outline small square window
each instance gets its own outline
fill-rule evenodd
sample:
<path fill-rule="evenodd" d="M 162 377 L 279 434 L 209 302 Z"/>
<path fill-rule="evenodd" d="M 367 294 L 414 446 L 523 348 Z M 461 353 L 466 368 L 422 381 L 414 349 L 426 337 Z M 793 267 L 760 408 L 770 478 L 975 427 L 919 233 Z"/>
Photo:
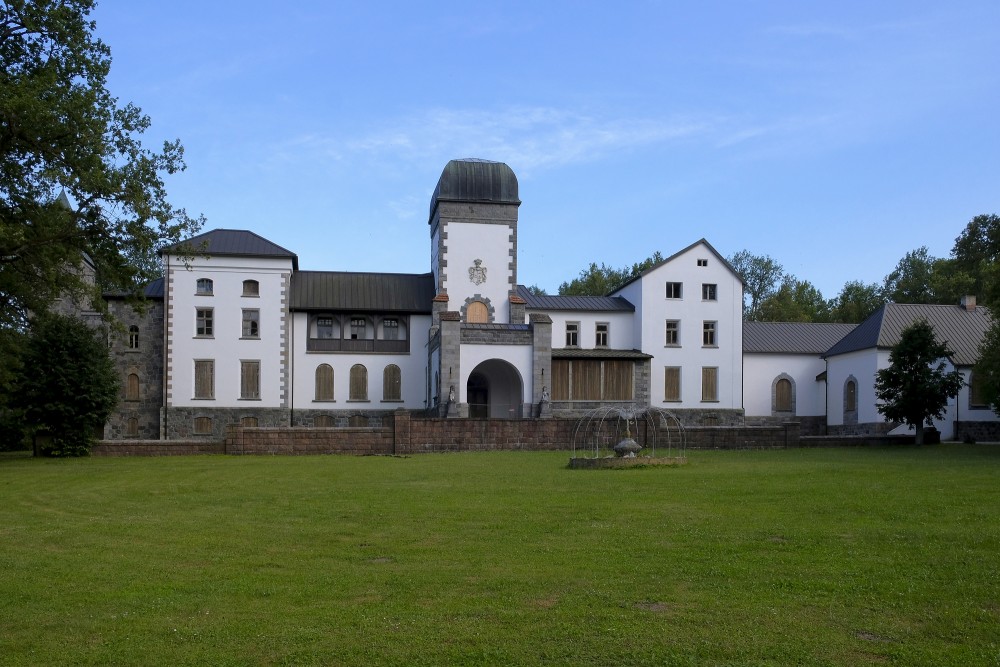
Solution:
<path fill-rule="evenodd" d="M 708 301 L 717 301 L 717 284 L 702 284 L 702 299 Z"/>
<path fill-rule="evenodd" d="M 706 259 L 698 259 L 697 262 L 697 266 L 702 267 L 707 267 L 708 265 L 708 260 Z"/>
<path fill-rule="evenodd" d="M 666 282 L 666 299 L 682 299 L 682 282 Z"/>
<path fill-rule="evenodd" d="M 398 340 L 399 336 L 399 324 L 398 320 L 393 318 L 391 319 L 388 318 L 383 320 L 382 324 L 383 332 L 383 338 L 386 340 Z"/>
<path fill-rule="evenodd" d="M 668 320 L 666 323 L 666 331 L 665 346 L 679 346 L 680 344 L 679 336 L 680 332 L 680 324 L 679 320 Z"/>
<path fill-rule="evenodd" d="M 329 317 L 320 317 L 316 319 L 317 328 L 316 337 L 320 339 L 332 339 L 334 336 L 334 326 L 333 318 Z"/>
<path fill-rule="evenodd" d="M 243 289 L 242 296 L 247 297 L 259 297 L 259 282 L 255 280 L 245 280 L 243 283 Z"/>

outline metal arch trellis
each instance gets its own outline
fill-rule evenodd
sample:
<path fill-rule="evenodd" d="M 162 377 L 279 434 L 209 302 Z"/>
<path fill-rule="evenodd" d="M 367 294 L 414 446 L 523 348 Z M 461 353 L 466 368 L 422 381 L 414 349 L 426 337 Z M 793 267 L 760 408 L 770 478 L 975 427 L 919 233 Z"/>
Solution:
<path fill-rule="evenodd" d="M 614 456 L 613 446 L 622 439 L 628 437 L 642 438 L 644 449 L 650 450 L 648 455 L 655 458 L 659 447 L 662 456 L 677 456 L 682 457 L 686 455 L 686 434 L 682 423 L 674 413 L 664 409 L 637 404 L 601 406 L 590 410 L 579 419 L 574 429 L 572 441 L 573 458 L 588 454 L 593 458 L 602 458 L 602 450 L 609 452 L 608 456 Z"/>

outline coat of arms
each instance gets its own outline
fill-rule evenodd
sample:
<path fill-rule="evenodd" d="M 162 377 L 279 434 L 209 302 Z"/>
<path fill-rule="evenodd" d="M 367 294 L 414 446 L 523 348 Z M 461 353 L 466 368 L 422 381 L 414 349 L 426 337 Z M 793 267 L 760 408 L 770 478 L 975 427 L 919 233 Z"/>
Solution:
<path fill-rule="evenodd" d="M 482 266 L 482 259 L 474 259 L 474 266 L 468 269 L 470 281 L 477 285 L 480 285 L 486 281 L 486 268 Z"/>

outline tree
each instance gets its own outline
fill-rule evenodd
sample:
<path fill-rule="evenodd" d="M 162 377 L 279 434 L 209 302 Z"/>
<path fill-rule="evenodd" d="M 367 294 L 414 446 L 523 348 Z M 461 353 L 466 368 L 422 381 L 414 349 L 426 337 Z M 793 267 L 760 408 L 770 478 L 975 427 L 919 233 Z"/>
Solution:
<path fill-rule="evenodd" d="M 979 358 L 973 370 L 983 391 L 983 397 L 996 413 L 1000 416 L 1000 321 L 995 321 L 988 330 L 979 348 Z"/>
<path fill-rule="evenodd" d="M 537 296 L 543 296 L 547 295 L 546 290 L 542 287 L 535 284 L 526 287 L 527 293 Z"/>
<path fill-rule="evenodd" d="M 937 303 L 937 295 L 933 293 L 934 282 L 933 278 L 934 270 L 937 260 L 929 254 L 929 250 L 925 245 L 915 250 L 907 253 L 897 264 L 894 270 L 884 278 L 883 289 L 884 298 L 888 301 L 895 303 L 909 303 L 926 304 Z"/>
<path fill-rule="evenodd" d="M 103 288 L 136 294 L 153 276 L 157 248 L 198 231 L 201 221 L 168 204 L 162 176 L 184 169 L 183 150 L 178 141 L 165 142 L 161 151 L 145 149 L 140 140 L 151 121 L 133 104 L 120 105 L 105 86 L 111 63 L 109 48 L 94 35 L 95 23 L 88 18 L 95 0 L 0 0 L 0 277 L 0 328 L 26 328 L 30 312 L 43 312 L 57 296 L 87 295 L 98 309 L 104 306 L 98 297 Z M 87 282 L 77 269 L 85 255 L 95 266 L 97 282 Z"/>
<path fill-rule="evenodd" d="M 759 307 L 758 316 L 758 321 L 785 322 L 828 322 L 830 317 L 829 304 L 818 289 L 808 281 L 799 280 L 792 276 L 786 276 L 777 291 L 762 302 Z"/>
<path fill-rule="evenodd" d="M 882 306 L 885 302 L 878 284 L 868 284 L 858 281 L 847 281 L 838 296 L 830 301 L 830 317 L 832 322 L 847 323 L 860 323 Z"/>
<path fill-rule="evenodd" d="M 890 351 L 890 366 L 876 372 L 875 391 L 879 403 L 877 408 L 887 421 L 903 422 L 916 429 L 916 443 L 924 444 L 924 425 L 934 418 L 943 418 L 948 399 L 957 396 L 964 383 L 961 373 L 957 371 L 946 371 L 946 359 L 952 355 L 946 344 L 940 343 L 935 339 L 933 327 L 927 321 L 918 321 L 903 329 L 899 342 Z"/>
<path fill-rule="evenodd" d="M 972 278 L 971 288 L 968 293 L 975 294 L 987 304 L 1000 299 L 1000 294 L 996 294 L 997 288 L 994 279 L 999 272 L 996 267 L 1000 262 L 1000 216 L 993 214 L 984 214 L 973 217 L 956 240 L 952 250 L 952 256 L 958 264 L 958 268 Z"/>
<path fill-rule="evenodd" d="M 41 453 L 54 456 L 76 456 L 88 454 L 97 431 L 105 422 L 117 403 L 119 384 L 107 345 L 93 328 L 76 318 L 62 315 L 48 314 L 34 318 L 23 357 L 22 371 L 16 381 L 13 406 L 22 411 L 24 423 L 35 434 L 42 432 L 50 436 L 50 442 Z"/>
<path fill-rule="evenodd" d="M 776 292 L 779 284 L 785 276 L 783 267 L 768 255 L 755 255 L 746 250 L 741 250 L 727 259 L 740 276 L 744 285 L 744 319 L 751 321 L 760 320 L 760 308 L 762 303 Z"/>
<path fill-rule="evenodd" d="M 609 294 L 622 285 L 663 261 L 661 253 L 657 251 L 641 262 L 635 263 L 630 267 L 615 269 L 603 263 L 599 266 L 595 263 L 591 263 L 588 268 L 580 272 L 578 278 L 561 284 L 558 291 L 559 295 L 592 296 L 601 296 Z"/>

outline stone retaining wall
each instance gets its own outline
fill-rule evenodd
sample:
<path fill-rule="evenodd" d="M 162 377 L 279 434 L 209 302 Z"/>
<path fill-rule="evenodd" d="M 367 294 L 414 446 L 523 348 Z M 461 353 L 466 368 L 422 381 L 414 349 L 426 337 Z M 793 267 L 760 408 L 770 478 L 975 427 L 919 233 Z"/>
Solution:
<path fill-rule="evenodd" d="M 91 451 L 91 456 L 102 457 L 145 456 L 160 456 L 206 454 L 221 454 L 226 453 L 224 443 L 220 441 L 212 441 L 204 440 L 196 441 L 132 440 L 115 440 L 113 441 L 103 441 L 93 447 Z"/>

